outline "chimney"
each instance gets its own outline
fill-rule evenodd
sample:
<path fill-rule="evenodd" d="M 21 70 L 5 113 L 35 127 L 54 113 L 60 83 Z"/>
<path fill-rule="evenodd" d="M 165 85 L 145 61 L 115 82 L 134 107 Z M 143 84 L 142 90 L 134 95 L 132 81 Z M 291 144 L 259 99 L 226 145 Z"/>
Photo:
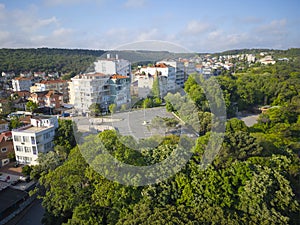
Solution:
<path fill-rule="evenodd" d="M 110 54 L 107 54 L 107 59 L 110 59 Z"/>
<path fill-rule="evenodd" d="M 116 54 L 116 58 L 118 61 L 118 54 Z"/>

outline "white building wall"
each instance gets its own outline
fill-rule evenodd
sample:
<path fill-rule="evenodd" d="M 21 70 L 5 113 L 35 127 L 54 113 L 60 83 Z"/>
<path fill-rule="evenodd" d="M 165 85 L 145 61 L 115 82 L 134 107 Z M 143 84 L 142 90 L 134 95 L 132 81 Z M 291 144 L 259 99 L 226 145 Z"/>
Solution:
<path fill-rule="evenodd" d="M 185 70 L 184 63 L 179 61 L 173 60 L 163 60 L 156 63 L 163 63 L 167 65 L 171 66 L 175 68 L 175 81 L 177 86 L 183 87 L 184 85 L 184 80 L 185 82 L 184 76 L 185 78 L 184 72 Z"/>
<path fill-rule="evenodd" d="M 97 73 L 112 74 L 117 74 L 125 76 L 130 76 L 131 72 L 131 64 L 128 60 L 120 59 L 101 59 L 94 63 L 95 72 Z"/>
<path fill-rule="evenodd" d="M 22 164 L 26 164 L 35 165 L 39 163 L 37 161 L 38 157 L 38 153 L 46 153 L 51 150 L 53 150 L 54 145 L 53 142 L 52 143 L 55 133 L 55 129 L 53 125 L 52 127 L 46 128 L 41 131 L 37 132 L 36 133 L 33 129 L 32 132 L 25 131 L 21 131 L 13 130 L 12 132 L 14 148 L 17 162 L 21 163 Z"/>
<path fill-rule="evenodd" d="M 24 78 L 22 79 L 13 79 L 12 82 L 13 91 L 22 91 L 27 90 L 25 91 L 30 91 L 30 87 L 32 86 L 32 81 L 29 79 Z"/>
<path fill-rule="evenodd" d="M 96 103 L 102 105 L 106 104 L 105 105 L 109 104 L 110 98 L 110 93 L 108 81 L 110 76 L 108 75 L 99 75 L 99 76 L 92 74 L 85 74 L 81 75 L 78 75 L 71 79 L 73 84 L 74 100 L 74 108 L 78 111 L 84 113 L 89 112 L 89 108 L 91 104 Z"/>
<path fill-rule="evenodd" d="M 146 75 L 150 74 L 153 76 L 158 73 L 160 77 L 161 76 L 165 76 L 167 79 L 167 91 L 170 91 L 168 92 L 175 90 L 176 84 L 176 77 L 175 68 L 171 66 L 169 66 L 164 68 L 158 67 L 149 67 L 141 68 L 140 72 L 143 73 L 143 71 Z"/>

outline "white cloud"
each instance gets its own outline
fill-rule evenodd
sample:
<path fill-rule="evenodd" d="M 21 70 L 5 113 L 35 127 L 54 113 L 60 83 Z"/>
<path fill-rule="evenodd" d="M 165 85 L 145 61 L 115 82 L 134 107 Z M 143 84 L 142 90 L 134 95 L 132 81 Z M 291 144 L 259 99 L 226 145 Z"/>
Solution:
<path fill-rule="evenodd" d="M 151 40 L 158 39 L 162 39 L 162 34 L 157 28 L 153 28 L 146 31 L 142 32 L 141 32 L 138 34 L 136 40 L 139 41 Z"/>
<path fill-rule="evenodd" d="M 137 8 L 144 7 L 146 5 L 146 1 L 144 0 L 127 0 L 124 5 L 126 8 Z"/>
<path fill-rule="evenodd" d="M 58 20 L 54 15 L 53 17 L 46 19 L 39 19 L 37 23 L 37 27 L 39 28 L 40 27 L 47 26 L 51 24 L 55 24 L 58 25 Z"/>
<path fill-rule="evenodd" d="M 64 38 L 63 37 L 71 35 L 73 32 L 73 30 L 71 29 L 64 28 L 61 28 L 54 30 L 52 34 L 54 34 L 52 35 L 56 37 L 60 37 Z"/>
<path fill-rule="evenodd" d="M 283 19 L 279 20 L 274 20 L 267 24 L 262 25 L 257 28 L 256 31 L 257 32 L 266 35 L 273 35 L 280 34 L 284 33 L 287 23 L 287 21 L 286 19 Z"/>
<path fill-rule="evenodd" d="M 188 23 L 186 28 L 185 31 L 188 34 L 195 34 L 204 33 L 214 28 L 213 27 L 213 26 L 208 23 L 204 22 L 196 21 L 198 20 L 193 20 Z"/>

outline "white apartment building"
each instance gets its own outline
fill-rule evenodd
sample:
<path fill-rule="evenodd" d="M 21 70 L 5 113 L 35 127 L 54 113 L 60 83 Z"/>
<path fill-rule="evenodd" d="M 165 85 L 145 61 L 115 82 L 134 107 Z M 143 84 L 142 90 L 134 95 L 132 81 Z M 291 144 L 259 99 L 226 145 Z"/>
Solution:
<path fill-rule="evenodd" d="M 68 81 L 69 98 L 69 102 L 68 103 L 72 105 L 74 105 L 75 101 L 75 97 L 74 86 L 72 81 Z"/>
<path fill-rule="evenodd" d="M 138 94 L 137 92 L 139 98 L 145 98 L 150 95 L 151 91 L 153 87 L 153 83 L 155 78 L 155 76 L 143 74 L 135 74 L 135 81 L 137 81 L 138 91 L 137 89 Z M 167 81 L 168 81 L 166 76 L 158 76 L 159 82 L 160 91 L 161 97 L 165 96 L 167 93 Z"/>
<path fill-rule="evenodd" d="M 182 60 L 182 61 L 184 64 L 184 78 L 185 82 L 187 80 L 189 75 L 193 73 L 197 72 L 196 69 L 196 67 L 195 62 L 192 62 L 188 60 Z"/>
<path fill-rule="evenodd" d="M 156 63 L 160 64 L 162 63 L 171 66 L 175 68 L 175 81 L 177 86 L 182 87 L 184 86 L 185 78 L 185 70 L 184 63 L 177 60 L 176 60 L 166 59 L 168 60 L 163 60 Z"/>
<path fill-rule="evenodd" d="M 63 102 L 65 103 L 69 102 L 69 95 L 68 86 L 68 82 L 64 80 L 44 80 L 38 83 L 34 83 L 36 84 L 30 88 L 30 93 L 37 92 L 49 91 L 51 90 L 56 91 L 63 94 Z"/>
<path fill-rule="evenodd" d="M 38 164 L 38 153 L 46 153 L 51 150 L 53 150 L 54 145 L 53 140 L 55 134 L 55 130 L 58 126 L 58 122 L 56 117 L 50 116 L 46 116 L 36 116 L 31 119 L 31 124 L 12 130 L 13 144 L 17 162 L 21 164 L 25 164 L 34 165 Z"/>
<path fill-rule="evenodd" d="M 123 104 L 128 104 L 131 102 L 130 89 L 130 77 L 128 76 L 124 76 L 116 74 L 110 77 L 110 83 L 109 81 L 110 87 L 111 103 L 115 103 L 118 106 L 125 105 Z"/>
<path fill-rule="evenodd" d="M 30 87 L 32 86 L 32 82 L 31 78 L 23 77 L 17 77 L 19 78 L 12 79 L 12 83 L 13 91 L 30 91 Z"/>
<path fill-rule="evenodd" d="M 98 73 L 108 74 L 112 75 L 113 74 L 117 74 L 125 76 L 130 76 L 131 72 L 131 64 L 128 60 L 120 59 L 119 59 L 117 54 L 116 57 L 117 58 L 110 58 L 110 54 L 108 54 L 107 57 L 107 59 L 100 59 L 94 63 L 95 72 Z"/>
<path fill-rule="evenodd" d="M 175 67 L 167 65 L 163 63 L 159 63 L 154 66 L 143 67 L 140 69 L 140 73 L 147 75 L 151 75 L 153 76 L 157 75 L 159 76 L 163 76 L 167 78 L 167 91 L 170 92 L 174 91 L 176 88 L 176 76 Z"/>
<path fill-rule="evenodd" d="M 89 113 L 89 107 L 94 103 L 100 104 L 103 109 L 107 108 L 110 102 L 110 93 L 109 80 L 111 76 L 106 74 L 100 73 L 95 73 L 93 74 L 81 74 L 71 78 L 72 82 L 72 93 L 69 95 L 73 95 L 74 103 L 74 109 L 81 113 Z"/>

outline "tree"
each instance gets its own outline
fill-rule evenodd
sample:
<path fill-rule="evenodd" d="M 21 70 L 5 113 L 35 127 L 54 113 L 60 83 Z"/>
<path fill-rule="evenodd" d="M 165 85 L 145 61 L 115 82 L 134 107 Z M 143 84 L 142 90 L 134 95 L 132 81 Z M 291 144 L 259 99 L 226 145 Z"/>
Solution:
<path fill-rule="evenodd" d="M 14 129 L 20 127 L 21 125 L 20 119 L 16 116 L 13 116 L 10 121 L 10 125 L 9 123 L 10 129 Z"/>
<path fill-rule="evenodd" d="M 121 111 L 126 111 L 127 109 L 127 105 L 126 104 L 122 104 L 121 107 Z"/>
<path fill-rule="evenodd" d="M 26 110 L 32 112 L 33 112 L 38 108 L 38 104 L 32 101 L 28 101 L 26 104 Z"/>
<path fill-rule="evenodd" d="M 161 98 L 160 91 L 160 89 L 159 78 L 157 74 L 154 78 L 153 84 L 152 87 L 152 93 L 154 98 Z"/>
<path fill-rule="evenodd" d="M 56 129 L 54 139 L 55 148 L 54 149 L 58 154 L 66 158 L 68 155 L 71 149 L 75 147 L 76 146 L 76 142 L 74 134 L 75 131 L 76 133 L 76 127 L 74 123 L 70 120 L 59 120 L 58 123 L 59 123 L 59 127 Z"/>
<path fill-rule="evenodd" d="M 109 105 L 109 109 L 110 113 L 115 113 L 117 108 L 117 105 L 114 103 Z"/>
<path fill-rule="evenodd" d="M 143 107 L 146 108 L 152 108 L 153 106 L 153 100 L 150 98 L 146 98 L 143 102 Z"/>
<path fill-rule="evenodd" d="M 92 116 L 95 116 L 100 115 L 101 111 L 101 109 L 100 104 L 96 103 L 92 103 L 94 104 L 91 104 L 89 108 L 90 112 L 91 117 Z"/>
<path fill-rule="evenodd" d="M 28 165 L 25 165 L 22 169 L 22 173 L 27 176 L 29 176 L 32 170 L 32 167 Z"/>
<path fill-rule="evenodd" d="M 166 103 L 166 110 L 169 112 L 174 112 L 175 110 L 172 104 L 172 102 L 171 104 L 168 100 Z"/>

